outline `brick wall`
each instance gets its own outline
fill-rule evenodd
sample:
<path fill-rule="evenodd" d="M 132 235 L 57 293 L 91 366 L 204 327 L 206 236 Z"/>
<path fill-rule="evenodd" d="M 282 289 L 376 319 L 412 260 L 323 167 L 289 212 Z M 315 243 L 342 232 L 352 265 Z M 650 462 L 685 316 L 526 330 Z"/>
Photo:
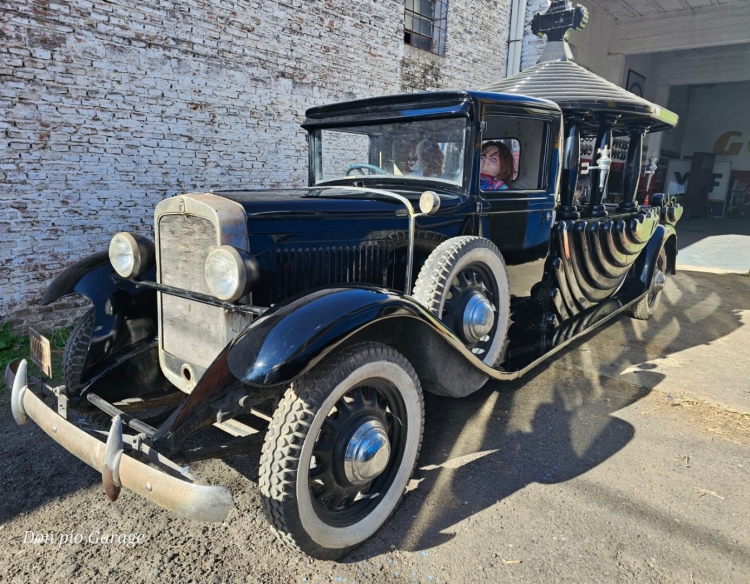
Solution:
<path fill-rule="evenodd" d="M 524 35 L 521 62 L 521 71 L 535 64 L 543 51 L 546 43 L 546 37 L 541 38 L 531 33 L 531 22 L 535 13 L 540 12 L 545 14 L 548 9 L 550 4 L 550 0 L 527 0 Z"/>
<path fill-rule="evenodd" d="M 507 0 L 449 0 L 447 55 L 438 57 L 403 44 L 403 2 L 399 0 L 168 1 L 105 0 L 0 0 L 0 322 L 10 318 L 18 328 L 32 322 L 43 328 L 69 320 L 71 313 L 64 304 L 44 309 L 39 304 L 45 286 L 66 264 L 106 247 L 113 232 L 129 230 L 151 236 L 153 207 L 163 198 L 188 191 L 224 187 L 303 186 L 306 182 L 306 143 L 300 125 L 307 107 L 367 96 L 438 88 L 481 87 L 504 72 L 509 9 Z"/>

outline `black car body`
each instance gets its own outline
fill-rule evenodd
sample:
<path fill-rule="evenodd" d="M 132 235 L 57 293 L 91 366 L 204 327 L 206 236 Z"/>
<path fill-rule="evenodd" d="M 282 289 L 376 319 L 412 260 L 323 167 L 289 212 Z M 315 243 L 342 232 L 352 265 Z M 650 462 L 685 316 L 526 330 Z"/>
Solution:
<path fill-rule="evenodd" d="M 102 473 L 107 493 L 114 501 L 122 485 L 186 517 L 221 521 L 233 506 L 227 489 L 195 485 L 183 465 L 202 458 L 242 453 L 264 441 L 260 486 L 269 519 L 282 540 L 318 557 L 338 557 L 374 533 L 394 509 L 415 464 L 421 440 L 421 389 L 459 398 L 479 389 L 488 379 L 515 379 L 571 341 L 625 310 L 646 319 L 655 311 L 667 271 L 675 270 L 677 206 L 657 195 L 649 208 L 635 204 L 644 132 L 672 127 L 677 116 L 600 80 L 568 60 L 540 64 L 485 91 L 448 91 L 374 98 L 308 109 L 309 187 L 274 191 L 244 189 L 180 195 L 159 203 L 154 214 L 155 243 L 138 236 L 118 234 L 109 250 L 73 263 L 46 289 L 44 304 L 74 293 L 89 297 L 93 308 L 75 329 L 66 352 L 66 386 L 52 390 L 41 382 L 26 382 L 25 365 L 14 364 L 6 375 L 13 390 L 14 415 L 21 424 L 29 415 L 51 436 Z M 479 177 L 482 144 L 497 139 L 516 152 L 516 176 L 507 190 L 481 191 Z M 603 204 L 612 137 L 630 136 L 622 201 Z M 575 204 L 575 187 L 580 178 L 580 136 L 593 136 L 603 155 L 589 173 L 592 192 L 588 205 Z M 68 407 L 104 410 L 114 418 L 110 431 L 92 435 L 65 421 Z M 426 140 L 440 147 L 441 169 L 432 176 L 408 173 L 413 147 L 427 152 Z M 186 450 L 185 438 L 212 424 L 234 435 L 223 445 Z M 49 409 L 31 391 L 35 388 L 55 397 L 58 412 Z M 109 260 L 130 262 L 123 276 Z"/>

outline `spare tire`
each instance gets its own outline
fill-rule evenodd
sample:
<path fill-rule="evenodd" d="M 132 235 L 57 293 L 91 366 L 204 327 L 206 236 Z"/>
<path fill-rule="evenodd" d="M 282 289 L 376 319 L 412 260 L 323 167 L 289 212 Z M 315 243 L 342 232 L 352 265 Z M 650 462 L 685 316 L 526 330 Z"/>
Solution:
<path fill-rule="evenodd" d="M 67 341 L 64 349 L 62 362 L 63 370 L 63 380 L 69 395 L 79 395 L 83 387 L 81 383 L 81 377 L 93 330 L 94 322 L 94 311 L 93 307 L 88 310 L 76 324 Z"/>
<path fill-rule="evenodd" d="M 433 251 L 420 271 L 412 296 L 422 304 L 435 316 L 446 324 L 464 343 L 466 347 L 487 365 L 494 367 L 502 354 L 509 322 L 510 295 L 506 265 L 498 248 L 489 240 L 474 236 L 462 236 L 445 241 Z"/>

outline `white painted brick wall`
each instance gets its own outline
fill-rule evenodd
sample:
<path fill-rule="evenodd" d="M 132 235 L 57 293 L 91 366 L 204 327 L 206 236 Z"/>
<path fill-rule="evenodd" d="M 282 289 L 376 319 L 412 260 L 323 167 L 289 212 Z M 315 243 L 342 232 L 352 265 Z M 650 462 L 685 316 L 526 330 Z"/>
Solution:
<path fill-rule="evenodd" d="M 481 87 L 504 74 L 505 66 L 509 0 L 449 0 L 446 54 L 440 57 L 403 45 L 403 2 L 399 0 L 217 0 L 91 1 L 16 0 L 0 3 L 0 322 L 10 318 L 18 328 L 31 322 L 43 328 L 59 324 L 72 316 L 65 303 L 43 308 L 39 305 L 45 286 L 67 264 L 106 247 L 113 232 L 131 230 L 151 236 L 153 207 L 163 198 L 187 191 L 215 188 L 302 186 L 306 183 L 306 141 L 300 126 L 306 107 L 375 95 L 431 89 Z"/>
<path fill-rule="evenodd" d="M 548 9 L 550 4 L 550 0 L 527 0 L 524 35 L 521 62 L 521 71 L 535 64 L 543 51 L 546 43 L 546 37 L 541 38 L 531 33 L 531 24 L 534 14 L 538 12 L 545 13 Z"/>

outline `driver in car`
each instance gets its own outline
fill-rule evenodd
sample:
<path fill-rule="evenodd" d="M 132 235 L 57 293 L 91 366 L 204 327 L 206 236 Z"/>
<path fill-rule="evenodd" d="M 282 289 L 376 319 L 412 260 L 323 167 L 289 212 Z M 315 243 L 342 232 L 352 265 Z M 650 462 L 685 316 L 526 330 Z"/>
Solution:
<path fill-rule="evenodd" d="M 443 172 L 444 156 L 438 143 L 433 140 L 428 139 L 424 139 L 416 146 L 416 155 L 424 177 L 441 177 Z"/>

